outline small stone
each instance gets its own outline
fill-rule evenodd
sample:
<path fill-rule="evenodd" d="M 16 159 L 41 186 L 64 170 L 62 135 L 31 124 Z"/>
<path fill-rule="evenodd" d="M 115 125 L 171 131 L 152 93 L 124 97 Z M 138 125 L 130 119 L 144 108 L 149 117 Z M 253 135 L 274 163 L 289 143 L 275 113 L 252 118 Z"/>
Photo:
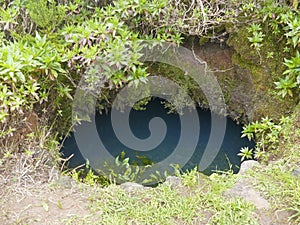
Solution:
<path fill-rule="evenodd" d="M 249 170 L 253 169 L 255 166 L 259 166 L 260 164 L 260 163 L 254 160 L 249 160 L 242 162 L 242 163 L 240 167 L 240 170 L 238 174 L 242 175 L 243 174 L 244 174 Z"/>
<path fill-rule="evenodd" d="M 119 186 L 127 192 L 134 192 L 134 191 L 146 189 L 146 187 L 140 184 L 132 182 L 127 182 L 123 183 Z"/>
<path fill-rule="evenodd" d="M 167 176 L 165 183 L 166 185 L 170 185 L 172 189 L 173 188 L 180 186 L 182 183 L 182 179 L 178 177 L 174 176 L 169 176 L 168 178 Z"/>
<path fill-rule="evenodd" d="M 72 188 L 72 185 L 74 182 L 73 178 L 68 176 L 62 175 L 61 175 L 55 183 L 58 187 L 59 186 L 66 188 Z"/>
<path fill-rule="evenodd" d="M 270 209 L 270 205 L 268 201 L 261 196 L 259 192 L 252 187 L 246 179 L 241 179 L 243 180 L 240 180 L 229 190 L 224 194 L 227 195 L 234 197 L 240 197 L 249 202 L 253 204 L 258 210 L 262 209 L 266 209 L 266 210 Z"/>
<path fill-rule="evenodd" d="M 299 178 L 300 176 L 300 168 L 295 168 L 294 170 L 293 168 L 292 174 L 297 178 Z"/>

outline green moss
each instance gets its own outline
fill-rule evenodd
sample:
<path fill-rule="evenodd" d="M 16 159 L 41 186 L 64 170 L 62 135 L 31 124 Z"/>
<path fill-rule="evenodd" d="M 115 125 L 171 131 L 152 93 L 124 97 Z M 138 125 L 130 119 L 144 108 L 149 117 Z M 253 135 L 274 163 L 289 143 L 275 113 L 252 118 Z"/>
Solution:
<path fill-rule="evenodd" d="M 253 119 L 256 120 L 268 115 L 274 118 L 279 118 L 284 114 L 290 113 L 295 105 L 295 100 L 291 99 L 282 99 L 278 97 L 276 92 L 274 92 L 275 88 L 274 82 L 278 80 L 278 77 L 282 77 L 284 69 L 283 61 L 285 57 L 285 53 L 282 51 L 278 51 L 278 49 L 283 49 L 283 43 L 279 43 L 277 37 L 271 34 L 267 34 L 264 39 L 260 51 L 258 51 L 251 47 L 248 38 L 249 34 L 246 28 L 240 28 L 236 33 L 232 33 L 227 43 L 230 46 L 234 49 L 234 53 L 232 56 L 232 61 L 233 65 L 239 68 L 243 71 L 243 76 L 249 77 L 249 81 L 246 79 L 246 85 L 251 86 L 252 90 L 251 96 L 253 103 L 253 110 L 254 112 Z"/>
<path fill-rule="evenodd" d="M 176 108 L 182 109 L 185 107 L 193 107 L 195 101 L 196 102 L 200 102 L 205 105 L 207 105 L 205 96 L 200 89 L 197 83 L 189 76 L 184 74 L 184 72 L 178 68 L 173 66 L 161 63 L 155 63 L 148 67 L 148 72 L 153 75 L 159 75 L 171 80 L 178 84 L 181 88 L 179 94 L 178 92 L 176 96 L 172 96 L 173 103 L 176 104 Z M 172 108 L 171 104 L 165 103 L 166 107 L 170 109 L 170 111 L 174 112 L 174 105 Z M 184 92 L 188 94 L 193 101 L 193 102 L 188 101 L 184 96 Z"/>
<path fill-rule="evenodd" d="M 200 37 L 199 42 L 200 46 L 206 44 L 209 40 L 209 38 L 205 37 Z"/>

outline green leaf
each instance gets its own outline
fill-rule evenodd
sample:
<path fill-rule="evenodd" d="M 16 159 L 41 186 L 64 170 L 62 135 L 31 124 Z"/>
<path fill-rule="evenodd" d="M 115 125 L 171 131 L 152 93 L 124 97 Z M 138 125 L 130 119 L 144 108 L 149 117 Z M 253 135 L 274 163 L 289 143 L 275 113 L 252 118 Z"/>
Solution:
<path fill-rule="evenodd" d="M 11 69 L 3 69 L 5 70 L 0 71 L 0 75 L 4 75 L 8 73 L 10 70 Z"/>
<path fill-rule="evenodd" d="M 25 77 L 23 73 L 21 72 L 16 72 L 16 74 L 21 82 L 24 83 L 25 81 Z"/>
<path fill-rule="evenodd" d="M 293 46 L 294 48 L 298 45 L 299 41 L 299 37 L 296 35 L 292 37 Z"/>
<path fill-rule="evenodd" d="M 47 213 L 49 210 L 49 205 L 45 202 L 43 200 L 42 205 L 42 206 Z"/>

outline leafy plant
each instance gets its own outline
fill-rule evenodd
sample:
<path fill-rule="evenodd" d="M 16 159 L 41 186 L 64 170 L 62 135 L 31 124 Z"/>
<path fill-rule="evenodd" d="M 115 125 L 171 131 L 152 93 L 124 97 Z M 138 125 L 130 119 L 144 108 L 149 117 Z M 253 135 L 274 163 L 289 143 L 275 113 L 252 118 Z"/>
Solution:
<path fill-rule="evenodd" d="M 294 49 L 295 55 L 289 59 L 287 58 L 284 59 L 284 65 L 288 67 L 284 72 L 285 78 L 279 78 L 279 82 L 275 82 L 276 88 L 280 91 L 277 93 L 284 98 L 288 93 L 288 96 L 293 97 L 293 91 L 297 86 L 298 88 L 297 92 L 299 93 L 300 77 L 300 57 L 298 49 L 300 42 L 300 28 L 299 30 L 300 25 L 299 12 L 291 13 L 293 12 L 289 11 L 283 14 L 278 17 L 279 22 L 284 25 L 283 29 L 286 40 L 286 48 L 290 49 L 290 45 L 291 47 L 290 53 L 291 51 L 292 53 Z"/>
<path fill-rule="evenodd" d="M 300 79 L 298 70 L 299 64 L 299 54 L 297 49 L 300 43 L 300 23 L 299 10 L 295 10 L 291 10 L 291 6 L 287 4 L 274 1 L 264 1 L 258 3 L 261 7 L 257 9 L 257 13 L 255 16 L 256 21 L 247 28 L 249 35 L 248 39 L 252 47 L 257 50 L 258 54 L 262 57 L 259 51 L 262 46 L 264 37 L 267 35 L 276 38 L 278 42 L 285 44 L 284 51 L 291 54 L 292 58 L 285 58 L 283 63 L 288 67 L 283 73 L 284 77 L 283 78 L 279 77 L 277 82 L 275 82 L 276 88 L 278 92 L 283 98 L 287 96 L 294 97 L 294 93 L 299 93 L 299 83 Z M 296 9 L 298 8 L 298 0 L 290 1 L 293 6 Z M 267 58 L 272 58 L 274 54 L 267 53 Z M 247 12 L 247 8 L 243 8 L 243 11 Z"/>
<path fill-rule="evenodd" d="M 46 36 L 41 37 L 37 32 L 35 37 L 25 38 L 19 41 L 11 42 L 7 44 L 2 43 L 2 46 L 0 52 L 0 97 L 2 104 L 0 106 L 0 119 L 3 128 L 6 122 L 10 119 L 12 123 L 10 131 L 16 130 L 18 123 L 14 124 L 12 119 L 13 117 L 17 118 L 26 114 L 24 113 L 33 109 L 33 105 L 37 103 L 41 104 L 48 99 L 49 91 L 46 91 L 52 84 L 56 82 L 60 85 L 59 80 L 67 73 L 62 67 L 62 64 L 64 60 L 60 55 L 59 51 L 55 48 L 51 42 L 47 40 Z M 69 95 L 68 90 L 67 89 L 63 90 L 56 89 L 62 98 Z"/>
<path fill-rule="evenodd" d="M 85 169 L 74 169 L 69 172 L 69 174 L 74 180 L 78 182 L 82 182 L 91 186 L 95 186 L 98 185 L 102 186 L 106 186 L 110 184 L 110 181 L 105 177 L 95 173 L 93 169 L 90 166 L 88 160 L 85 165 Z"/>
<path fill-rule="evenodd" d="M 256 146 L 254 151 L 248 148 L 243 148 L 239 154 L 242 158 L 242 160 L 252 157 L 252 153 L 254 153 L 254 158 L 264 160 L 268 160 L 270 152 L 276 151 L 279 143 L 280 137 L 281 132 L 284 126 L 290 122 L 290 117 L 282 117 L 278 124 L 274 123 L 270 118 L 266 117 L 261 120 L 260 122 L 256 121 L 243 127 L 242 137 L 246 137 L 250 140 L 256 140 Z"/>
<path fill-rule="evenodd" d="M 146 184 L 144 185 L 151 184 L 156 184 L 163 181 L 163 179 L 168 176 L 167 171 L 162 174 L 158 171 L 154 172 L 156 173 L 149 174 L 147 178 L 143 176 L 147 169 L 151 168 L 153 163 L 148 158 L 142 157 L 138 157 L 138 161 L 130 162 L 130 159 L 126 156 L 123 150 L 120 155 L 115 158 L 115 162 L 113 164 L 109 164 L 106 162 L 104 171 L 98 171 L 99 174 L 103 174 L 106 177 L 110 179 L 112 183 L 134 182 L 141 183 Z"/>
<path fill-rule="evenodd" d="M 284 78 L 279 78 L 279 80 L 280 81 L 276 82 L 275 81 L 276 89 L 280 89 L 279 90 L 278 94 L 282 96 L 284 98 L 287 94 L 291 97 L 293 97 L 293 94 L 292 89 L 296 87 L 297 85 L 292 78 L 293 77 L 287 76 Z"/>
<path fill-rule="evenodd" d="M 263 37 L 265 36 L 262 31 L 260 24 L 252 24 L 248 29 L 249 34 L 253 35 L 247 38 L 251 42 L 251 46 L 258 51 L 259 51 L 262 45 Z"/>
<path fill-rule="evenodd" d="M 283 73 L 287 76 L 286 77 L 282 79 L 282 78 L 277 82 L 275 82 L 276 88 L 277 89 L 279 89 L 279 93 L 277 94 L 281 94 L 283 98 L 284 97 L 285 97 L 287 93 L 290 97 L 293 97 L 293 93 L 292 91 L 296 86 L 300 87 L 300 54 L 298 50 L 296 53 L 296 56 L 291 58 L 292 59 L 285 59 L 285 63 L 284 64 L 289 68 Z"/>
<path fill-rule="evenodd" d="M 242 148 L 241 149 L 239 154 L 238 152 L 238 156 L 241 156 L 241 161 L 244 161 L 246 158 L 246 160 L 248 159 L 252 159 L 253 155 L 253 149 L 250 148 L 249 150 L 249 147 L 244 147 Z"/>
<path fill-rule="evenodd" d="M 200 175 L 197 168 L 192 169 L 194 170 L 187 171 L 183 173 L 180 177 L 182 178 L 182 182 L 185 186 L 192 187 L 196 186 L 199 183 Z"/>
<path fill-rule="evenodd" d="M 288 41 L 288 43 L 292 45 L 295 48 L 299 46 L 300 42 L 300 30 L 299 26 L 300 24 L 300 20 L 299 16 L 296 16 L 296 15 L 287 20 L 286 26 L 284 28 L 285 32 L 286 30 L 285 36 L 287 37 Z"/>
<path fill-rule="evenodd" d="M 62 5 L 61 4 L 57 6 L 53 0 L 36 0 L 34 1 L 30 1 L 26 3 L 25 7 L 29 14 L 32 21 L 39 27 L 43 29 L 48 32 L 52 31 L 60 25 L 65 18 L 66 16 L 66 12 L 67 8 Z"/>

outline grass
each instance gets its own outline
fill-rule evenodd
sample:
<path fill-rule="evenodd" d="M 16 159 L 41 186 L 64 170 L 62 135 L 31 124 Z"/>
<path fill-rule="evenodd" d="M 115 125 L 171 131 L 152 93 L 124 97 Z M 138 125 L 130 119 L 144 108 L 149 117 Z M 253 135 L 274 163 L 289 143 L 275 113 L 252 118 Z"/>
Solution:
<path fill-rule="evenodd" d="M 127 192 L 117 185 L 111 185 L 105 188 L 98 188 L 90 198 L 90 204 L 91 215 L 81 219 L 76 216 L 66 221 L 66 224 L 126 224 L 161 224 L 165 225 L 178 224 L 223 224 L 221 225 L 241 224 L 250 225 L 259 224 L 255 217 L 255 207 L 251 204 L 239 198 L 229 198 L 222 195 L 222 193 L 232 187 L 237 178 L 234 174 L 215 174 L 206 179 L 198 179 L 199 173 L 192 172 L 182 175 L 182 185 L 174 188 L 167 184 L 162 184 L 157 187 L 135 192 Z M 198 182 L 189 182 L 192 180 Z"/>
<path fill-rule="evenodd" d="M 295 224 L 300 224 L 300 178 L 293 175 L 293 171 L 295 167 L 296 163 L 298 163 L 298 167 L 299 169 L 300 155 L 300 146 L 295 146 L 292 150 L 290 155 L 272 163 L 262 169 L 258 171 L 252 171 L 249 175 L 256 178 L 253 183 L 256 188 L 267 197 L 269 201 L 271 201 L 275 211 L 279 212 L 284 210 L 290 212 L 290 216 L 289 221 L 295 222 Z"/>
<path fill-rule="evenodd" d="M 289 220 L 291 224 L 300 224 L 300 177 L 296 177 L 293 173 L 294 168 L 300 169 L 300 106 L 298 106 L 292 116 L 290 122 L 286 124 L 281 134 L 280 146 L 276 150 L 278 154 L 274 161 L 269 162 L 268 165 L 257 171 L 253 171 L 248 175 L 251 177 L 255 177 L 253 184 L 271 203 L 276 212 L 287 211 L 290 215 Z"/>
<path fill-rule="evenodd" d="M 288 168 L 285 162 L 280 161 L 268 166 L 261 170 L 256 172 L 252 171 L 252 176 L 256 175 L 255 176 L 255 182 L 252 182 L 259 191 L 270 201 L 274 208 L 277 212 L 285 210 L 290 212 L 292 214 L 289 219 L 290 221 L 294 219 L 295 224 L 300 224 L 300 184 L 299 179 L 293 175 L 291 170 L 287 169 Z"/>

